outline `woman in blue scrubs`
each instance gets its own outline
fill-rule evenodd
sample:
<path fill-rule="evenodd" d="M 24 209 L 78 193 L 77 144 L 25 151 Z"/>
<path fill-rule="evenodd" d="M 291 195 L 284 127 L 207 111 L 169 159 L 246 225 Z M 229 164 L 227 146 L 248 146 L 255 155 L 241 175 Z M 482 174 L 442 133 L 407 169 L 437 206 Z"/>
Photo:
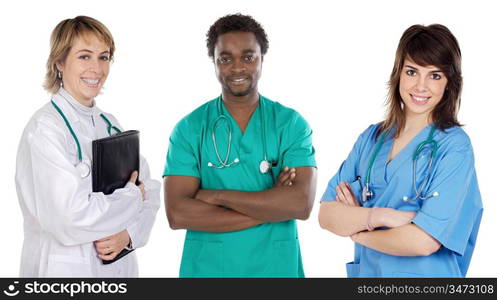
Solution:
<path fill-rule="evenodd" d="M 348 277 L 462 277 L 466 275 L 475 244 L 483 209 L 474 166 L 474 156 L 470 140 L 457 120 L 462 84 L 460 50 L 456 39 L 445 26 L 436 24 L 428 26 L 414 25 L 405 31 L 399 42 L 394 65 L 390 78 L 387 117 L 383 122 L 370 126 L 360 135 L 348 157 L 330 181 L 322 198 L 319 217 L 321 227 L 338 235 L 351 238 L 355 243 L 354 260 L 346 265 Z"/>

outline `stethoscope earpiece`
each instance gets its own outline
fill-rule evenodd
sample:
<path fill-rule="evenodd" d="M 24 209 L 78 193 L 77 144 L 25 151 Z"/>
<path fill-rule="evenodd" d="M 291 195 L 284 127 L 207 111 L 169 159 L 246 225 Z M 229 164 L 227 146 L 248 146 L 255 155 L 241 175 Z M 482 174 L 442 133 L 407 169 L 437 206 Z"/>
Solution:
<path fill-rule="evenodd" d="M 410 199 L 406 196 L 403 196 L 402 200 L 405 202 L 413 202 L 417 199 L 426 200 L 433 197 L 438 197 L 439 195 L 439 193 L 438 192 L 434 192 L 433 194 L 427 197 L 421 197 L 419 194 L 416 198 Z"/>
<path fill-rule="evenodd" d="M 219 165 L 215 165 L 211 162 L 208 162 L 208 167 L 212 167 L 214 168 L 221 169 L 227 167 L 229 167 L 235 164 L 240 162 L 241 161 L 237 158 L 235 158 L 232 163 L 226 164 L 221 161 L 220 160 L 221 164 Z"/>

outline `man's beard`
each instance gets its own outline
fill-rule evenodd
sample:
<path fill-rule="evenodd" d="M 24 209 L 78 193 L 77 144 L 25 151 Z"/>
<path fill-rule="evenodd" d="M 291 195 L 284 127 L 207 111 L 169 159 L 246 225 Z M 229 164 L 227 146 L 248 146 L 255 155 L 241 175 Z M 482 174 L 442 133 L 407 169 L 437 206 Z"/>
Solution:
<path fill-rule="evenodd" d="M 229 92 L 232 96 L 239 97 L 243 97 L 248 95 L 253 91 L 255 87 L 252 84 L 252 80 L 248 88 L 240 92 L 234 92 L 227 83 L 224 87 L 225 91 Z"/>

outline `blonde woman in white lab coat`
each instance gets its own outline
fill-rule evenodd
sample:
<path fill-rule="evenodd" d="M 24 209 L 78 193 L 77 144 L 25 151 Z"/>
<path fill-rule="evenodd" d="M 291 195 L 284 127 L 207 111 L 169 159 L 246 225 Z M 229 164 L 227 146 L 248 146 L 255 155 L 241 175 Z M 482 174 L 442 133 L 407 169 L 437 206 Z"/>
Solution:
<path fill-rule="evenodd" d="M 16 167 L 16 187 L 24 219 L 24 241 L 21 260 L 20 277 L 137 277 L 138 273 L 135 251 L 110 264 L 103 265 L 102 260 L 111 260 L 125 248 L 140 248 L 147 242 L 160 202 L 160 182 L 151 179 L 146 161 L 140 157 L 140 174 L 133 172 L 127 185 L 109 195 L 92 192 L 91 163 L 91 144 L 93 140 L 109 136 L 122 128 L 112 115 L 102 112 L 95 104 L 94 98 L 98 95 L 108 75 L 115 48 L 112 36 L 107 28 L 100 22 L 90 17 L 80 16 L 60 22 L 52 32 L 51 41 L 51 50 L 47 65 L 45 89 L 51 93 L 50 101 L 37 111 L 26 126 L 19 145 Z M 138 176 L 140 185 L 135 184 Z"/>

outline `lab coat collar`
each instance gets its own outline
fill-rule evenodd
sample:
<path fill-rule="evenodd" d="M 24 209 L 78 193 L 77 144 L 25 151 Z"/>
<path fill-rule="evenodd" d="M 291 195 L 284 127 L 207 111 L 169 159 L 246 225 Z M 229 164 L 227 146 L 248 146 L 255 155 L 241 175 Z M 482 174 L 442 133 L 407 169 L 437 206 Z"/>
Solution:
<path fill-rule="evenodd" d="M 70 123 L 79 122 L 80 120 L 80 116 L 97 116 L 102 112 L 97 108 L 95 100 L 93 98 L 93 106 L 91 107 L 84 106 L 71 96 L 65 89 L 61 87 L 53 96 L 52 99 L 62 110 L 65 115 L 68 119 Z"/>

